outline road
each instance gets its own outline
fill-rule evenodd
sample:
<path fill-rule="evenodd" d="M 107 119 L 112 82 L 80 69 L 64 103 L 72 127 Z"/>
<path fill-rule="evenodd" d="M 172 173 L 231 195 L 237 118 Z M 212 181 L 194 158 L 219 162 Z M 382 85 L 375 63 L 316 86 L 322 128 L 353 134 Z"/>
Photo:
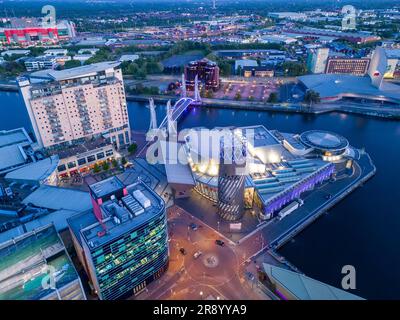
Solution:
<path fill-rule="evenodd" d="M 248 257 L 242 250 L 226 241 L 223 247 L 215 245 L 215 240 L 221 238 L 216 232 L 205 224 L 194 219 L 189 213 L 174 205 L 169 211 L 168 218 L 168 224 L 172 240 L 170 242 L 170 265 L 168 271 L 160 280 L 150 284 L 147 291 L 139 295 L 135 299 L 159 299 L 163 300 L 186 299 L 206 299 L 237 300 L 241 299 L 250 300 L 268 299 L 268 297 L 250 288 L 250 284 L 243 278 L 244 262 Z M 251 252 L 256 253 L 261 248 L 255 244 L 254 246 L 246 246 L 245 251 L 251 247 Z M 192 230 L 189 225 L 194 222 L 199 226 L 196 231 Z M 197 259 L 193 256 L 198 251 L 203 252 Z M 181 247 L 187 251 L 184 256 L 180 251 Z M 255 241 L 256 238 L 248 238 L 249 243 Z"/>

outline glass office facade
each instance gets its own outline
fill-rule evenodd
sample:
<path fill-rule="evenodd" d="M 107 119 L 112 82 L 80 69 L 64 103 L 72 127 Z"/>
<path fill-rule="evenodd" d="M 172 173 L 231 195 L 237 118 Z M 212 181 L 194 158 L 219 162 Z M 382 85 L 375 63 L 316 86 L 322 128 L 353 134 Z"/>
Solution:
<path fill-rule="evenodd" d="M 131 295 L 136 293 L 145 288 L 147 284 L 161 276 L 168 267 L 168 254 L 167 227 L 165 209 L 158 215 L 154 216 L 143 224 L 134 228 L 128 232 L 99 247 L 94 248 L 91 252 L 92 260 L 100 290 L 99 294 L 101 299 L 108 300 L 118 299 L 126 295 Z"/>

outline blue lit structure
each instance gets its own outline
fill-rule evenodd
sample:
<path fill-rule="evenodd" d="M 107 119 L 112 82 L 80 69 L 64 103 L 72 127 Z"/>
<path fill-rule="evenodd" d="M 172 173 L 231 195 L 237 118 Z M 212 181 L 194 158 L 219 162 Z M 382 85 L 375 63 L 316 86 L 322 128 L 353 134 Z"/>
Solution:
<path fill-rule="evenodd" d="M 329 163 L 317 171 L 308 176 L 304 179 L 294 184 L 287 189 L 273 197 L 268 200 L 264 205 L 264 214 L 266 215 L 270 214 L 272 215 L 287 204 L 299 198 L 301 194 L 305 192 L 313 189 L 317 184 L 322 182 L 330 178 L 335 171 L 335 167 L 333 163 Z"/>

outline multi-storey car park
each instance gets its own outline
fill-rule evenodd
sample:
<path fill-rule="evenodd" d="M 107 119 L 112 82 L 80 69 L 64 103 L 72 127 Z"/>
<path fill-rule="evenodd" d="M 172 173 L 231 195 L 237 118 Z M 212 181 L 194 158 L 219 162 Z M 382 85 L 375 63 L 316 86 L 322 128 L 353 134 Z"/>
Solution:
<path fill-rule="evenodd" d="M 40 227 L 28 232 L 0 244 L 0 300 L 82 300 L 86 298 L 80 279 L 54 226 L 52 224 Z"/>

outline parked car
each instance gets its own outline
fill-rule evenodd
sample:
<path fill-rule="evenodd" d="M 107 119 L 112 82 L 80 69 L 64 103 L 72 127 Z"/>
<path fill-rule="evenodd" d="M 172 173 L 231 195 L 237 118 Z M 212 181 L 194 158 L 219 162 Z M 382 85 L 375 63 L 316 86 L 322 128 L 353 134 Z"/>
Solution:
<path fill-rule="evenodd" d="M 215 243 L 220 246 L 224 246 L 225 242 L 224 244 L 224 241 L 218 239 L 214 241 L 216 242 Z"/>
<path fill-rule="evenodd" d="M 195 259 L 196 259 L 202 255 L 202 252 L 200 251 L 196 251 L 198 252 L 195 252 L 193 256 L 194 258 Z"/>
<path fill-rule="evenodd" d="M 184 248 L 180 248 L 180 250 L 178 251 L 180 251 L 182 255 L 186 255 L 187 252 L 186 251 Z"/>
<path fill-rule="evenodd" d="M 192 223 L 188 226 L 194 231 L 196 231 L 198 229 L 198 225 L 194 223 Z"/>

